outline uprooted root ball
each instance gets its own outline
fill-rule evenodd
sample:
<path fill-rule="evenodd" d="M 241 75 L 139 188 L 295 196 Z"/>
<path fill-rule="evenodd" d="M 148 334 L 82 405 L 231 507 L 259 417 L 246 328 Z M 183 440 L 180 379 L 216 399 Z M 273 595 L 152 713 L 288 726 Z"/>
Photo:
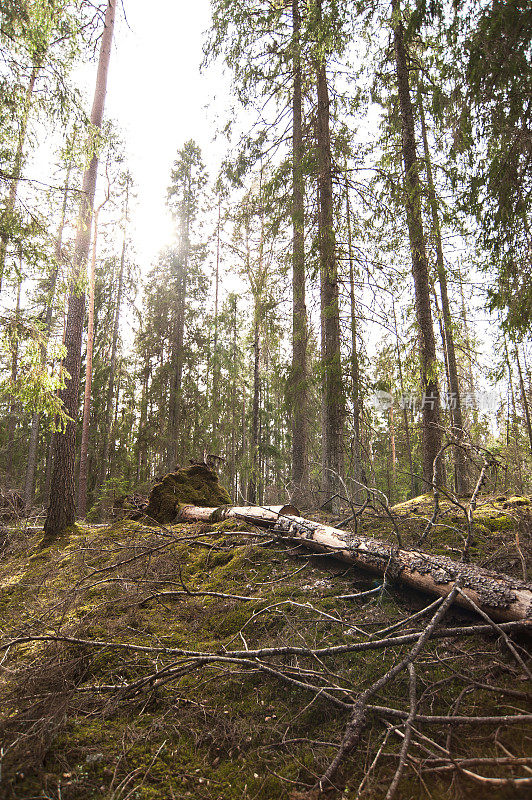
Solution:
<path fill-rule="evenodd" d="M 144 513 L 148 516 L 163 524 L 171 522 L 175 519 L 180 505 L 192 505 L 206 507 L 215 507 L 230 504 L 231 499 L 226 489 L 219 484 L 217 474 L 207 466 L 201 465 L 194 465 L 168 474 L 152 488 L 147 506 Z"/>

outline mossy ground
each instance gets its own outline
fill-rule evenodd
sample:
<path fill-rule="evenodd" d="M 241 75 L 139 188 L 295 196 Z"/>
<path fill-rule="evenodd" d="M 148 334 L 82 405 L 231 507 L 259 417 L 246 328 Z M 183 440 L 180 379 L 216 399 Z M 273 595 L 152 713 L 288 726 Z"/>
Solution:
<path fill-rule="evenodd" d="M 127 699 L 103 686 L 121 686 L 168 666 L 172 656 L 60 642 L 32 642 L 9 649 L 0 674 L 0 734 L 3 738 L 2 797 L 19 800 L 46 798 L 53 800 L 169 800 L 192 797 L 206 800 L 287 798 L 315 780 L 336 752 L 348 715 L 298 686 L 290 686 L 247 665 L 209 664 Z M 39 534 L 12 535 L 0 567 L 0 609 L 3 641 L 22 636 L 53 633 L 94 640 L 215 652 L 288 644 L 320 647 L 358 640 L 357 627 L 369 633 L 404 618 L 428 604 L 427 597 L 393 587 L 371 597 L 344 601 L 337 596 L 376 587 L 372 576 L 263 536 L 256 538 L 234 521 L 213 525 L 175 525 L 165 532 L 138 522 L 124 521 L 103 527 L 79 525 L 60 542 L 39 550 Z M 434 640 L 417 661 L 418 691 L 422 713 L 503 714 L 527 709 L 526 686 L 513 659 L 494 635 Z M 473 560 L 490 562 L 518 575 L 523 564 L 515 549 L 516 540 L 527 558 L 530 552 L 530 531 L 522 524 L 527 505 L 502 507 L 512 499 L 483 498 L 477 513 Z M 322 659 L 287 657 L 274 661 L 280 667 L 296 666 L 326 674 L 353 697 L 383 673 L 403 650 L 390 648 Z M 530 755 L 530 731 L 517 726 L 494 729 L 469 726 L 454 729 L 451 744 L 454 757 L 494 757 L 508 749 L 515 755 Z M 428 772 L 418 768 L 406 771 L 398 798 L 492 798 L 494 790 L 448 772 Z M 386 722 L 371 717 L 360 746 L 343 773 L 347 786 L 341 797 L 352 799 L 388 730 Z M 388 732 L 388 740 L 360 798 L 383 798 L 394 771 L 401 738 Z M 455 510 L 444 508 L 444 520 L 429 535 L 426 549 L 452 555 L 461 548 L 465 529 Z M 420 498 L 395 508 L 406 545 L 418 538 L 431 514 L 430 498 Z M 404 674 L 375 699 L 378 704 L 407 709 L 408 685 Z M 383 539 L 394 535 L 389 521 L 369 509 L 358 528 Z M 462 695 L 463 677 L 502 688 L 502 693 L 473 687 Z M 427 727 L 423 733 L 446 747 L 448 730 Z M 497 788 L 497 798 L 524 797 L 517 789 Z M 467 618 L 453 609 L 447 621 L 454 624 Z M 202 594 L 208 592 L 249 597 L 250 601 Z M 501 773 L 486 766 L 477 769 L 487 776 Z M 413 754 L 420 759 L 427 755 L 414 748 Z M 196 595 L 183 594 L 183 584 Z"/>

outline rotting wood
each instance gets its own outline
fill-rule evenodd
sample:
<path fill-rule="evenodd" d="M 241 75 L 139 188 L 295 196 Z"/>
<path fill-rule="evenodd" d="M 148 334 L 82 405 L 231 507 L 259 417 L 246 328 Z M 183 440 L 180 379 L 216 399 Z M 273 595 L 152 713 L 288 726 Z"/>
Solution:
<path fill-rule="evenodd" d="M 357 535 L 302 517 L 294 506 L 202 508 L 184 505 L 180 510 L 179 521 L 217 522 L 231 518 L 241 519 L 261 527 L 271 528 L 277 535 L 296 541 L 316 552 L 330 554 L 339 559 L 429 594 L 446 597 L 457 582 L 463 592 L 456 597 L 456 603 L 471 610 L 470 599 L 492 618 L 499 621 L 532 620 L 532 584 L 500 573 L 489 571 L 473 564 L 456 562 L 446 556 L 432 555 L 415 549 L 405 550 L 374 538 Z"/>

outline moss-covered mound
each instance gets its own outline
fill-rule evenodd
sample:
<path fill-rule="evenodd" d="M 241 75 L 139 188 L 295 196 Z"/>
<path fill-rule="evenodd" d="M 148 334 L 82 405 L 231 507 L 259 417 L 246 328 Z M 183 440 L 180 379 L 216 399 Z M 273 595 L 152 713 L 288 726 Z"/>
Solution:
<path fill-rule="evenodd" d="M 179 506 L 188 504 L 205 507 L 217 507 L 231 503 L 231 499 L 226 489 L 219 484 L 217 474 L 205 465 L 194 465 L 168 474 L 158 483 L 153 486 L 149 498 L 148 504 L 144 512 L 148 516 L 164 524 L 171 522 L 175 519 Z"/>
<path fill-rule="evenodd" d="M 435 609 L 414 619 L 433 599 L 327 558 L 317 556 L 232 518 L 219 523 L 175 524 L 168 531 L 128 519 L 109 525 L 77 524 L 64 539 L 39 550 L 42 529 L 12 527 L 0 561 L 0 800 L 294 800 L 317 800 L 310 789 L 338 752 L 350 715 L 349 704 L 403 657 L 414 643 L 393 638 L 407 633 L 416 639 Z M 522 800 L 530 787 L 512 783 L 527 776 L 530 765 L 530 718 L 507 725 L 504 717 L 531 712 L 531 692 L 525 671 L 497 631 L 460 636 L 443 630 L 475 621 L 461 609 L 451 608 L 415 661 L 418 719 L 412 729 L 412 744 L 395 800 Z M 405 670 L 374 696 L 359 743 L 336 781 L 342 792 L 322 794 L 319 800 L 383 800 L 397 768 L 410 700 L 409 676 Z M 532 531 L 517 529 L 519 507 L 506 510 L 513 528 L 475 531 L 475 557 L 521 575 L 517 545 L 531 568 Z M 425 542 L 428 552 L 458 552 L 464 541 L 462 523 L 440 522 Z M 393 525 L 368 508 L 358 523 L 360 533 L 394 539 Z M 418 538 L 431 512 L 431 503 L 419 513 L 399 520 L 406 545 Z M 494 724 L 438 724 L 425 715 L 502 717 Z M 513 635 L 513 646 L 530 670 L 528 637 Z M 373 649 L 371 644 L 385 635 L 387 645 Z"/>

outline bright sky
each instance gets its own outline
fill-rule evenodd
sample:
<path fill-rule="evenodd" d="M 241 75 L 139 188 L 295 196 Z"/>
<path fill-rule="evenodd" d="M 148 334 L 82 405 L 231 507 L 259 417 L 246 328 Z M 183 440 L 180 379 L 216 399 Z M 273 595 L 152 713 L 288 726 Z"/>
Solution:
<path fill-rule="evenodd" d="M 132 236 L 144 274 L 160 248 L 171 239 L 172 227 L 165 205 L 166 191 L 177 150 L 189 139 L 195 139 L 203 151 L 204 160 L 211 173 L 215 172 L 223 147 L 223 142 L 212 143 L 216 128 L 226 122 L 228 92 L 220 70 L 211 68 L 200 74 L 204 33 L 210 25 L 210 0 L 195 0 L 191 4 L 170 0 L 148 3 L 143 0 L 124 0 L 127 24 L 121 7 L 117 9 L 115 43 L 111 58 L 105 116 L 117 122 L 125 140 L 128 165 L 136 183 L 138 209 L 133 222 Z M 97 65 L 91 64 L 92 84 L 87 91 L 92 91 Z"/>

